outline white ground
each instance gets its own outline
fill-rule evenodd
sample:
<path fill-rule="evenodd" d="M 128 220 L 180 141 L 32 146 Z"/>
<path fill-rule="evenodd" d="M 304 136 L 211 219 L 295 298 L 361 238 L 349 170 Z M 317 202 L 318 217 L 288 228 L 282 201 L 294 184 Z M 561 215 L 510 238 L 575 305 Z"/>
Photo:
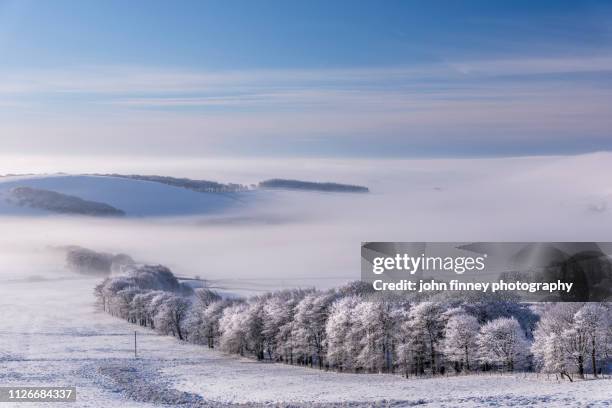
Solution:
<path fill-rule="evenodd" d="M 534 405 L 539 406 L 588 406 L 612 406 L 612 381 L 588 381 L 570 384 L 536 379 L 531 375 L 527 378 L 507 376 L 489 375 L 416 380 L 381 374 L 377 375 L 345 374 L 318 371 L 307 368 L 299 369 L 293 367 L 240 361 L 217 363 L 218 358 L 208 356 L 189 370 L 180 365 L 162 371 L 178 379 L 177 389 L 204 394 L 215 401 L 242 402 L 253 401 L 265 403 L 282 402 L 315 402 L 326 403 L 343 401 L 348 403 L 352 401 L 398 401 L 399 406 L 408 405 L 466 407 L 495 405 L 512 406 Z"/>
<path fill-rule="evenodd" d="M 19 386 L 78 386 L 78 407 L 144 407 L 163 402 L 184 406 L 224 406 L 228 403 L 245 403 L 249 406 L 292 402 L 297 406 L 367 406 L 385 400 L 380 406 L 431 406 L 466 407 L 500 405 L 505 406 L 612 406 L 612 380 L 589 381 L 573 383 L 508 377 L 484 376 L 418 380 L 407 380 L 397 376 L 340 374 L 234 358 L 197 346 L 181 343 L 172 338 L 157 335 L 147 330 L 138 330 L 139 360 L 133 359 L 133 340 L 134 326 L 94 310 L 92 289 L 98 279 L 84 278 L 59 270 L 54 271 L 43 264 L 23 270 L 0 262 L 0 308 L 3 317 L 0 332 L 0 384 Z"/>
<path fill-rule="evenodd" d="M 98 280 L 54 271 L 63 261 L 32 255 L 48 246 L 73 244 L 111 252 L 126 252 L 140 261 L 164 263 L 181 275 L 198 275 L 211 279 L 237 280 L 229 290 L 245 287 L 250 291 L 301 285 L 332 286 L 358 277 L 360 241 L 609 241 L 612 219 L 611 154 L 570 157 L 480 160 L 355 162 L 325 161 L 235 163 L 234 173 L 227 173 L 228 162 L 219 162 L 216 174 L 204 161 L 194 168 L 173 172 L 160 172 L 157 159 L 148 170 L 136 167 L 122 170 L 127 173 L 164 174 L 240 182 L 280 177 L 365 184 L 373 189 L 370 195 L 276 194 L 263 205 L 249 205 L 246 215 L 215 223 L 197 218 L 188 220 L 162 219 L 91 220 L 86 218 L 40 217 L 0 217 L 0 385 L 77 385 L 79 402 L 68 407 L 142 407 L 164 402 L 172 405 L 217 407 L 249 401 L 249 405 L 281 401 L 297 406 L 370 406 L 383 399 L 396 401 L 373 406 L 408 406 L 418 404 L 434 407 L 515 406 L 612 406 L 612 380 L 560 383 L 543 379 L 481 376 L 426 380 L 409 380 L 387 375 L 349 375 L 235 359 L 139 329 L 139 360 L 133 360 L 133 325 L 94 311 L 92 290 Z M 39 180 L 37 186 L 108 203 L 136 215 L 190 215 L 204 209 L 226 209 L 227 200 L 151 183 L 65 177 Z M 79 171 L 123 171 L 104 162 L 95 167 L 88 161 Z M 15 214 L 3 205 L 0 199 L 0 214 Z M 54 165 L 48 171 L 65 170 Z"/>

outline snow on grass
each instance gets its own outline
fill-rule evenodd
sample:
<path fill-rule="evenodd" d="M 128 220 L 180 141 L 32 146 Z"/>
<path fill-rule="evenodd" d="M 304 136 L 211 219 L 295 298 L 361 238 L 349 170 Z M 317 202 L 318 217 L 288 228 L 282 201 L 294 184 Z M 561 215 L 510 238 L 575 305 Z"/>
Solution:
<path fill-rule="evenodd" d="M 156 403 L 141 396 L 155 388 L 198 395 L 215 406 L 224 403 L 285 401 L 296 407 L 317 404 L 352 406 L 523 406 L 611 406 L 612 380 L 569 383 L 529 378 L 475 376 L 444 379 L 407 380 L 395 376 L 328 373 L 310 369 L 236 359 L 145 330 L 94 310 L 92 289 L 99 280 L 55 271 L 46 264 L 27 254 L 19 263 L 8 250 L 27 246 L 78 244 L 96 249 L 125 251 L 140 259 L 168 264 L 181 273 L 206 274 L 206 278 L 247 278 L 261 286 L 265 278 L 311 279 L 287 282 L 291 285 L 324 285 L 329 277 L 344 281 L 359 274 L 358 243 L 364 240 L 503 240 L 526 241 L 549 240 L 607 240 L 612 214 L 605 205 L 612 200 L 609 153 L 569 158 L 392 162 L 341 165 L 347 177 L 338 180 L 371 186 L 373 194 L 347 197 L 288 192 L 274 194 L 274 217 L 279 210 L 291 210 L 263 225 L 239 218 L 231 229 L 223 224 L 172 225 L 147 223 L 151 220 L 94 221 L 90 220 L 2 219 L 4 238 L 0 247 L 0 384 L 5 385 L 77 385 L 79 407 L 152 407 Z M 99 177 L 58 176 L 0 178 L 0 191 L 19 185 L 43 188 L 110 204 L 132 215 L 182 215 L 240 207 L 251 202 L 251 191 L 247 197 L 200 193 L 156 183 Z M 313 168 L 325 177 L 339 170 L 336 165 L 303 167 L 289 163 L 281 168 L 266 168 L 260 179 L 280 174 L 293 178 L 312 178 Z M 33 214 L 34 210 L 9 207 L 0 196 L 0 213 Z M 139 360 L 133 361 L 133 330 L 138 330 Z M 248 214 L 247 220 L 261 221 L 261 214 Z"/>
<path fill-rule="evenodd" d="M 279 364 L 259 363 L 251 360 L 232 357 L 140 328 L 95 310 L 92 289 L 99 280 L 74 275 L 41 265 L 40 269 L 27 273 L 38 275 L 40 279 L 16 279 L 3 268 L 0 272 L 0 302 L 4 318 L 0 330 L 0 384 L 7 386 L 77 386 L 78 407 L 149 407 L 163 405 L 193 407 L 254 406 L 333 407 L 403 407 L 407 406 L 458 407 L 503 406 L 612 406 L 612 380 L 586 381 L 574 383 L 508 376 L 472 376 L 413 380 L 391 375 L 341 374 Z M 133 357 L 133 330 L 138 332 L 138 360 Z"/>
<path fill-rule="evenodd" d="M 264 364 L 246 360 L 225 358 L 211 351 L 202 355 L 196 364 L 177 364 L 162 371 L 166 375 L 176 378 L 175 388 L 192 393 L 201 393 L 211 399 L 222 402 L 246 402 L 275 403 L 282 402 L 305 403 L 370 403 L 386 401 L 393 405 L 414 404 L 429 406 L 467 407 L 492 405 L 509 406 L 531 405 L 536 406 L 566 405 L 575 406 L 612 406 L 612 380 L 585 381 L 572 383 L 547 380 L 543 377 L 516 375 L 477 375 L 420 379 L 409 379 L 387 374 L 353 374 L 328 372 L 277 364 Z"/>

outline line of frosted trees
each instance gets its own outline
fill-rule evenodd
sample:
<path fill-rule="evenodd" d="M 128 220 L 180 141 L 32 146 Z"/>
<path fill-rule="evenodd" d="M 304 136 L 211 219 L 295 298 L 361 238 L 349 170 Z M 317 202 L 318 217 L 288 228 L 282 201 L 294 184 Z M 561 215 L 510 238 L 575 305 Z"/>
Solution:
<path fill-rule="evenodd" d="M 225 352 L 258 359 L 346 372 L 401 373 L 407 377 L 413 376 L 496 370 L 511 371 L 535 370 L 557 374 L 572 381 L 588 372 L 595 376 L 606 373 L 612 359 L 612 307 L 605 303 L 567 303 L 530 305 L 507 301 L 465 301 L 454 299 L 414 302 L 401 297 L 392 298 L 379 296 L 368 291 L 366 286 L 358 282 L 336 290 L 285 290 L 245 299 L 224 299 L 208 289 L 176 290 L 143 289 L 133 280 L 112 276 L 96 287 L 96 295 L 105 311 L 139 325 L 151 328 L 184 341 L 219 349 Z"/>

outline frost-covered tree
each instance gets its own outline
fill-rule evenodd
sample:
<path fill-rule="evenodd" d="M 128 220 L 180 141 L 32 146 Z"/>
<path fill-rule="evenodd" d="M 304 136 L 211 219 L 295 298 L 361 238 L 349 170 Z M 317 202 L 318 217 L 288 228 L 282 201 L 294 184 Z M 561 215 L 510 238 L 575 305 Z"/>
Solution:
<path fill-rule="evenodd" d="M 255 356 L 259 361 L 264 359 L 265 342 L 264 331 L 264 310 L 265 300 L 259 297 L 257 297 L 250 300 L 247 308 L 243 312 L 245 315 L 242 321 L 244 325 L 244 329 L 246 345 L 246 350 Z"/>
<path fill-rule="evenodd" d="M 568 316 L 565 326 L 561 334 L 562 340 L 561 345 L 566 358 L 572 360 L 577 368 L 578 374 L 580 378 L 584 378 L 585 371 L 589 363 L 593 365 L 594 374 L 596 373 L 597 359 L 606 353 L 608 337 L 606 332 L 609 331 L 609 317 L 607 309 L 601 304 L 587 303 L 580 306 L 572 316 Z M 569 310 L 575 310 L 575 307 Z"/>
<path fill-rule="evenodd" d="M 354 310 L 355 322 L 355 326 L 361 333 L 361 350 L 357 357 L 360 366 L 366 370 L 372 372 L 392 372 L 395 348 L 393 332 L 395 328 L 394 309 L 393 303 L 388 301 L 383 298 L 374 298 L 360 302 Z"/>
<path fill-rule="evenodd" d="M 498 318 L 487 323 L 481 327 L 477 341 L 480 361 L 484 363 L 501 366 L 510 371 L 523 367 L 529 352 L 529 344 L 519 323 L 515 317 L 510 318 Z"/>
<path fill-rule="evenodd" d="M 154 316 L 149 313 L 151 301 L 159 293 L 155 291 L 147 291 L 149 292 L 138 293 L 132 300 L 130 307 L 130 314 L 132 321 L 137 323 L 142 326 L 152 326 L 152 323 Z"/>
<path fill-rule="evenodd" d="M 201 312 L 201 323 L 202 325 L 201 330 L 209 348 L 214 348 L 218 343 L 221 335 L 220 326 L 220 319 L 222 318 L 224 310 L 234 304 L 234 302 L 227 300 L 222 300 L 211 304 L 202 311 Z"/>
<path fill-rule="evenodd" d="M 293 348 L 293 340 L 292 336 L 293 320 L 297 303 L 303 298 L 305 293 L 300 290 L 286 290 L 272 294 L 266 298 L 264 306 L 264 323 L 263 332 L 266 350 L 269 358 L 278 361 L 292 362 Z"/>
<path fill-rule="evenodd" d="M 245 319 L 247 315 L 246 312 L 248 305 L 241 303 L 225 308 L 223 311 L 221 319 L 219 321 L 219 330 L 221 334 L 220 341 L 220 349 L 228 353 L 238 354 L 242 356 L 245 354 L 247 346 L 246 341 L 246 331 L 245 333 L 246 324 Z"/>
<path fill-rule="evenodd" d="M 597 377 L 597 361 L 605 356 L 607 348 L 607 333 L 610 325 L 608 309 L 601 304 L 597 303 L 586 303 L 574 316 L 574 326 L 581 328 L 586 336 L 587 345 L 591 360 L 591 366 L 594 377 Z"/>
<path fill-rule="evenodd" d="M 477 337 L 480 326 L 476 317 L 463 313 L 459 313 L 450 317 L 446 324 L 445 330 L 444 353 L 447 359 L 454 363 L 457 372 L 462 368 L 468 371 L 470 370 L 470 363 L 475 359 L 477 352 Z"/>
<path fill-rule="evenodd" d="M 113 315 L 120 317 L 127 320 L 131 322 L 136 322 L 131 320 L 130 319 L 130 304 L 135 296 L 141 292 L 137 287 L 128 286 L 120 290 L 113 295 L 110 300 L 109 305 Z"/>
<path fill-rule="evenodd" d="M 563 334 L 565 330 L 573 325 L 574 316 L 580 305 L 569 303 L 560 303 L 558 304 L 548 305 L 543 312 L 534 332 L 534 342 L 531 349 L 533 353 L 536 364 L 539 369 L 548 373 L 558 373 L 562 378 L 567 377 L 571 382 L 574 369 L 574 363 L 567 354 Z"/>
<path fill-rule="evenodd" d="M 206 344 L 207 340 L 203 332 L 202 313 L 202 309 L 196 306 L 197 300 L 195 300 L 189 309 L 186 316 L 181 323 L 181 331 L 184 338 L 187 342 L 195 344 Z"/>
<path fill-rule="evenodd" d="M 214 303 L 222 300 L 222 297 L 217 293 L 209 289 L 205 288 L 198 288 L 194 290 L 195 300 L 194 306 L 200 309 L 204 309 Z"/>
<path fill-rule="evenodd" d="M 204 313 L 207 308 L 216 303 L 220 303 L 222 299 L 217 293 L 205 288 L 199 288 L 194 291 L 194 293 L 192 305 L 189 310 L 186 317 L 183 321 L 182 326 L 182 332 L 186 340 L 191 343 L 198 344 L 208 344 L 208 336 L 204 321 Z"/>
<path fill-rule="evenodd" d="M 159 307 L 155 316 L 155 327 L 161 332 L 165 334 L 171 334 L 181 340 L 185 340 L 181 329 L 182 329 L 183 322 L 186 317 L 191 306 L 191 300 L 181 296 L 171 294 L 164 298 Z"/>
<path fill-rule="evenodd" d="M 605 304 L 595 303 L 559 303 L 546 308 L 542 313 L 541 319 L 535 330 L 533 350 L 536 361 L 541 369 L 548 372 L 556 372 L 572 381 L 571 375 L 575 373 L 582 379 L 590 365 L 594 375 L 597 375 L 598 360 L 605 364 L 609 347 L 609 337 L 610 323 L 609 310 Z"/>
<path fill-rule="evenodd" d="M 292 364 L 294 363 L 294 356 L 297 346 L 297 342 L 295 334 L 297 325 L 295 322 L 295 317 L 297 306 L 310 291 L 298 290 L 293 290 L 290 297 L 286 301 L 284 309 L 285 316 L 283 318 L 284 322 L 278 327 L 277 338 L 277 342 L 279 353 L 283 355 L 283 360 Z"/>
<path fill-rule="evenodd" d="M 608 302 L 604 304 L 608 310 L 607 323 L 607 327 L 605 331 L 604 349 L 605 348 L 604 354 L 604 358 L 608 365 L 612 364 L 612 302 Z"/>
<path fill-rule="evenodd" d="M 330 368 L 342 371 L 392 372 L 401 368 L 406 376 L 442 373 L 448 362 L 453 363 L 457 371 L 474 369 L 475 360 L 512 370 L 531 366 L 528 339 L 534 338 L 532 349 L 536 366 L 543 371 L 557 373 L 572 380 L 573 373 L 582 375 L 591 368 L 594 375 L 609 363 L 612 346 L 611 308 L 607 303 L 585 304 L 571 303 L 539 305 L 519 305 L 508 299 L 497 299 L 493 302 L 468 302 L 462 298 L 438 296 L 439 301 L 423 301 L 412 304 L 410 296 L 381 297 L 361 283 L 352 283 L 337 290 L 286 290 L 244 299 L 222 299 L 218 294 L 206 289 L 186 289 L 166 267 L 158 266 L 130 265 L 122 270 L 123 274 L 109 277 L 95 288 L 96 297 L 104 310 L 129 321 L 196 344 L 207 344 L 211 349 L 218 346 L 225 352 L 290 363 Z"/>
<path fill-rule="evenodd" d="M 460 307 L 467 313 L 476 317 L 481 325 L 486 322 L 494 320 L 501 317 L 514 317 L 520 324 L 529 339 L 538 321 L 538 317 L 529 304 L 520 303 L 518 300 L 503 300 L 497 298 L 496 294 L 489 294 L 483 299 L 478 300 L 481 296 L 469 302 L 463 302 Z"/>
<path fill-rule="evenodd" d="M 221 333 L 220 344 L 222 350 L 231 353 L 243 355 L 251 354 L 259 360 L 264 358 L 263 318 L 263 302 L 261 298 L 253 298 L 247 303 L 241 303 L 224 309 L 223 314 L 219 322 L 219 329 Z"/>
<path fill-rule="evenodd" d="M 403 369 L 404 374 L 407 379 L 411 372 L 414 376 L 425 374 L 425 368 L 426 364 L 428 347 L 426 339 L 425 329 L 420 325 L 416 324 L 415 320 L 411 319 L 409 315 L 410 311 L 405 311 L 399 321 L 399 327 L 396 334 L 398 346 L 397 347 L 397 354 L 399 366 Z"/>
<path fill-rule="evenodd" d="M 589 346 L 588 341 L 588 335 L 584 327 L 573 324 L 569 327 L 563 330 L 561 334 L 561 347 L 564 354 L 572 360 L 574 361 L 577 367 L 579 377 L 584 379 L 585 369 L 585 362 L 588 356 L 588 350 Z"/>
<path fill-rule="evenodd" d="M 151 328 L 156 329 L 156 318 L 161 308 L 166 300 L 167 299 L 173 296 L 173 294 L 169 292 L 161 291 L 152 291 L 153 296 L 150 300 L 147 305 L 146 313 L 150 318 Z"/>
<path fill-rule="evenodd" d="M 268 357 L 271 360 L 281 361 L 282 357 L 279 353 L 278 334 L 280 328 L 289 317 L 285 306 L 285 302 L 279 293 L 267 296 L 264 302 L 263 309 L 263 327 L 262 332 L 265 344 L 264 347 Z"/>
<path fill-rule="evenodd" d="M 432 375 L 435 375 L 437 371 L 436 366 L 436 360 L 438 353 L 438 346 L 442 339 L 445 323 L 442 314 L 444 310 L 441 304 L 434 302 L 422 302 L 413 306 L 408 315 L 408 330 L 413 330 L 413 336 L 423 336 L 423 344 L 418 339 L 414 339 L 415 349 L 419 353 L 427 352 L 429 359 L 429 363 Z M 423 350 L 423 345 L 427 348 Z"/>
<path fill-rule="evenodd" d="M 360 350 L 359 337 L 355 338 L 355 334 L 361 330 L 355 327 L 356 323 L 355 312 L 362 299 L 357 296 L 348 296 L 337 300 L 332 304 L 326 326 L 326 337 L 327 359 L 330 366 L 341 371 L 353 371 L 357 366 L 357 358 Z"/>
<path fill-rule="evenodd" d="M 293 335 L 295 340 L 296 352 L 299 356 L 299 363 L 312 365 L 317 364 L 319 368 L 323 368 L 325 355 L 325 329 L 330 307 L 336 297 L 335 291 L 328 291 L 326 292 L 314 292 L 307 295 L 297 304 L 295 314 L 293 331 Z"/>
<path fill-rule="evenodd" d="M 116 278 L 108 278 L 95 288 L 94 292 L 98 298 L 103 310 L 113 315 L 118 315 L 113 304 L 113 299 L 117 294 L 118 292 L 131 286 L 133 286 L 127 278 L 123 277 L 118 277 Z"/>

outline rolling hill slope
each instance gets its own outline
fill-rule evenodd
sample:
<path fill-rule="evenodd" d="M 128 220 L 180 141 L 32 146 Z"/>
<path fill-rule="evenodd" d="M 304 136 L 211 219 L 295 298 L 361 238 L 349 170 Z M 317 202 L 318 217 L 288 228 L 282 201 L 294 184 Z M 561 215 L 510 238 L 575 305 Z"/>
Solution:
<path fill-rule="evenodd" d="M 248 200 L 250 192 L 229 192 L 225 193 L 209 192 L 198 192 L 178 187 L 150 181 L 104 176 L 60 175 L 42 176 L 10 177 L 0 178 L 0 214 L 9 215 L 39 215 L 48 214 L 52 212 L 26 206 L 19 206 L 14 200 L 10 200 L 11 191 L 19 187 L 51 191 L 94 202 L 103 203 L 125 212 L 126 216 L 144 217 L 142 216 L 173 216 L 207 214 L 215 214 L 232 209 L 244 207 Z"/>

